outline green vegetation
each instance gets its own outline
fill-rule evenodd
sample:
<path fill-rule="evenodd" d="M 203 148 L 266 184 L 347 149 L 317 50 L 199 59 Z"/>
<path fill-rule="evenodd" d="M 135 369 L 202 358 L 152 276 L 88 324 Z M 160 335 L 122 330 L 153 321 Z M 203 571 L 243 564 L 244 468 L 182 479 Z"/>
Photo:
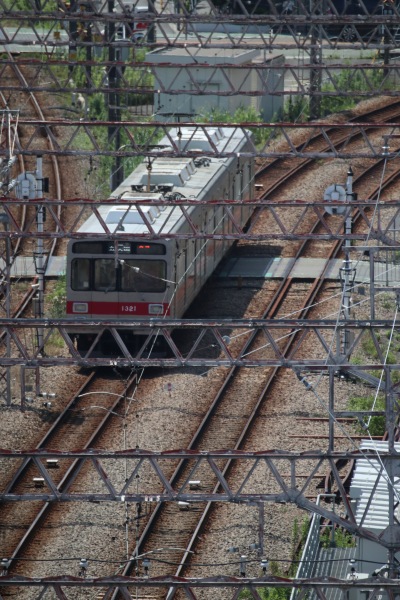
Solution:
<path fill-rule="evenodd" d="M 390 310 L 394 310 L 396 306 L 396 302 L 393 296 L 392 296 L 388 294 L 384 294 L 383 296 L 382 294 L 382 307 L 385 309 Z"/>
<path fill-rule="evenodd" d="M 356 93 L 368 92 L 372 87 L 379 88 L 383 79 L 383 71 L 379 69 L 356 70 L 349 68 L 345 68 L 323 85 L 321 89 L 322 94 L 321 103 L 321 116 L 353 108 L 365 97 Z M 216 109 L 202 113 L 196 118 L 197 122 L 245 123 L 250 122 L 263 122 L 261 114 L 253 107 L 241 106 L 232 114 L 227 111 Z M 275 116 L 271 121 L 298 122 L 306 122 L 309 117 L 309 101 L 303 97 L 290 95 L 285 105 L 283 112 Z M 269 128 L 251 128 L 257 147 L 265 144 L 274 132 Z M 351 96 L 340 94 L 349 91 L 354 92 Z"/>
<path fill-rule="evenodd" d="M 398 351 L 399 353 L 399 346 L 397 342 L 397 338 L 393 336 L 390 350 L 388 350 L 388 344 L 391 336 L 391 332 L 387 331 L 384 336 L 378 332 L 375 335 L 376 343 L 373 338 L 369 333 L 365 333 L 362 339 L 361 347 L 368 358 L 372 359 L 379 360 L 380 358 L 376 344 L 379 344 L 379 347 L 383 358 L 388 365 L 393 365 L 399 363 Z M 353 364 L 360 364 L 355 357 L 351 360 Z M 380 373 L 376 376 L 380 377 Z"/>
<path fill-rule="evenodd" d="M 297 569 L 297 562 L 300 558 L 306 541 L 310 525 L 310 520 L 306 516 L 299 525 L 297 518 L 294 521 L 292 535 L 292 544 L 291 559 L 293 562 L 289 570 L 289 575 L 294 577 Z"/>
<path fill-rule="evenodd" d="M 321 116 L 337 112 L 355 107 L 360 101 L 364 99 L 364 96 L 357 96 L 357 92 L 368 92 L 371 88 L 380 89 L 383 78 L 383 71 L 379 69 L 356 70 L 349 68 L 343 70 L 333 77 L 331 81 L 322 86 L 322 91 L 325 95 L 321 98 Z M 355 92 L 350 96 L 342 96 L 340 92 Z"/>
<path fill-rule="evenodd" d="M 225 110 L 215 109 L 198 115 L 195 120 L 200 123 L 209 123 L 216 122 L 242 125 L 244 123 L 262 123 L 263 121 L 260 113 L 253 107 L 240 106 L 236 110 L 233 115 L 229 112 Z M 253 128 L 249 127 L 249 129 L 253 134 L 256 146 L 265 144 L 271 134 L 271 130 L 268 128 Z"/>
<path fill-rule="evenodd" d="M 290 597 L 292 587 L 288 587 L 286 588 L 258 588 L 257 591 L 259 595 L 262 600 L 288 600 Z M 273 562 L 271 562 L 269 567 L 270 575 L 278 577 L 287 577 L 287 574 L 282 573 L 278 564 Z M 239 600 L 249 600 L 254 598 L 250 591 L 244 590 L 239 596 Z"/>
<path fill-rule="evenodd" d="M 335 528 L 334 535 L 334 543 L 335 547 L 340 548 L 347 548 L 356 546 L 356 542 L 355 537 L 341 527 L 337 527 L 339 528 Z M 323 548 L 327 548 L 331 547 L 332 541 L 332 532 L 331 527 L 326 527 L 321 536 L 321 544 Z"/>
<path fill-rule="evenodd" d="M 361 347 L 362 345 L 362 348 L 365 353 L 369 358 L 378 359 L 378 352 L 375 344 L 373 339 L 369 333 L 365 333 L 363 337 Z"/>
<path fill-rule="evenodd" d="M 299 525 L 298 519 L 294 520 L 292 532 L 291 553 L 291 562 L 288 571 L 284 571 L 277 562 L 271 561 L 269 564 L 268 574 L 277 577 L 295 577 L 297 570 L 297 562 L 301 556 L 307 538 L 310 522 L 306 516 Z M 288 600 L 291 593 L 291 587 L 277 589 L 267 588 L 256 589 L 262 600 Z M 248 600 L 253 597 L 250 592 L 246 590 L 239 595 L 240 600 Z"/>
<path fill-rule="evenodd" d="M 216 122 L 242 125 L 248 123 L 263 123 L 263 119 L 260 112 L 253 107 L 246 107 L 242 105 L 236 109 L 233 114 L 226 110 L 214 109 L 210 111 L 199 114 L 195 120 L 200 123 L 209 123 Z M 297 98 L 293 100 L 291 95 L 283 112 L 273 117 L 272 122 L 285 121 L 294 122 L 298 120 L 306 120 L 308 112 L 308 106 L 307 101 L 302 98 Z M 274 130 L 268 127 L 262 128 L 256 128 L 248 127 L 253 134 L 256 146 L 263 147 L 270 137 L 277 134 Z"/>
<path fill-rule="evenodd" d="M 61 318 L 65 317 L 66 309 L 66 275 L 64 274 L 59 277 L 55 283 L 52 291 L 46 294 L 46 303 L 49 307 L 48 313 L 49 312 L 51 318 Z M 47 355 L 52 356 L 61 348 L 65 346 L 64 340 L 58 331 L 54 331 L 48 338 L 46 336 L 45 347 L 45 351 Z M 47 332 L 43 333 L 47 336 Z"/>
<path fill-rule="evenodd" d="M 385 403 L 384 398 L 379 394 L 374 406 L 374 396 L 356 397 L 349 398 L 348 410 L 355 411 L 367 411 L 371 410 L 380 411 L 385 411 Z M 386 428 L 385 421 L 385 415 L 381 416 L 372 416 L 369 422 L 368 430 L 371 435 L 376 436 L 380 436 L 384 434 Z M 368 417 L 365 417 L 363 421 L 368 422 Z"/>
<path fill-rule="evenodd" d="M 45 341 L 44 348 L 46 355 L 50 356 L 54 356 L 58 350 L 65 347 L 65 342 L 61 335 L 57 332 L 53 332 Z"/>
<path fill-rule="evenodd" d="M 46 300 L 49 304 L 50 308 L 49 307 L 50 316 L 54 318 L 61 318 L 65 316 L 66 310 L 66 275 L 64 274 L 59 277 L 55 284 L 53 291 L 46 295 Z"/>
<path fill-rule="evenodd" d="M 120 94 L 120 116 L 121 122 L 132 120 L 131 107 L 153 102 L 153 94 L 154 78 L 150 70 L 146 68 L 133 68 L 127 63 L 123 70 L 123 85 L 127 87 L 125 94 Z M 133 139 L 135 145 L 144 146 L 148 144 L 157 144 L 164 134 L 163 129 L 154 127 L 135 127 L 134 130 L 120 128 L 118 144 L 125 151 L 131 147 Z M 115 157 L 100 155 L 96 160 L 96 168 L 89 173 L 100 197 L 107 197 L 110 190 L 109 185 L 110 175 L 115 164 Z M 84 97 L 88 103 L 87 112 L 89 119 L 96 121 L 108 121 L 107 95 L 101 92 L 96 92 Z M 92 58 L 100 65 L 91 67 L 90 78 L 94 89 L 104 88 L 107 84 L 102 63 L 106 57 L 104 56 Z M 110 146 L 110 150 L 115 150 L 115 140 L 108 141 L 109 132 L 107 127 L 102 128 L 97 127 L 92 130 L 92 134 L 100 147 Z M 74 68 L 72 75 L 73 84 L 70 89 L 81 89 L 87 87 L 88 73 L 79 65 Z M 142 161 L 142 157 L 133 156 L 122 159 L 125 172 L 130 172 Z M 74 145 L 80 149 L 89 149 L 91 142 L 85 133 L 75 138 Z M 134 47 L 129 50 L 133 53 L 132 57 L 137 63 L 145 60 L 147 49 Z M 151 117 L 139 117 L 135 114 L 134 121 L 142 120 L 145 124 L 151 122 Z M 85 51 L 79 51 L 78 60 L 85 60 Z M 143 93 L 129 91 L 133 89 L 143 89 Z M 65 76 L 71 78 L 71 74 Z"/>
<path fill-rule="evenodd" d="M 383 79 L 383 70 L 379 69 L 354 70 L 349 67 L 342 70 L 337 75 L 333 76 L 329 82 L 323 84 L 321 90 L 322 93 L 320 111 L 322 117 L 337 112 L 354 108 L 366 96 L 357 95 L 357 92 L 362 93 L 368 92 L 371 88 L 380 89 Z M 290 122 L 301 121 L 307 121 L 309 117 L 309 108 L 308 101 L 297 96 L 294 101 L 291 95 L 289 96 L 282 119 Z M 353 92 L 350 96 L 341 94 L 343 92 Z"/>

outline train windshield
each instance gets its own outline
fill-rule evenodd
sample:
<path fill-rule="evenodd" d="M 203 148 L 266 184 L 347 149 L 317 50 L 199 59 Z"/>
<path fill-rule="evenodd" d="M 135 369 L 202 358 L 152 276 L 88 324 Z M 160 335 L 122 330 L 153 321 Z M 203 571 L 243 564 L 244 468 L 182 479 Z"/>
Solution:
<path fill-rule="evenodd" d="M 159 260 L 132 260 L 128 259 L 122 264 L 121 275 L 121 291 L 148 292 L 163 292 L 167 286 L 164 280 L 166 276 L 166 262 Z"/>
<path fill-rule="evenodd" d="M 166 262 L 162 260 L 140 259 L 124 259 L 115 268 L 115 260 L 110 258 L 75 258 L 71 264 L 71 289 L 78 291 L 99 291 L 110 292 L 114 291 L 131 292 L 142 292 L 157 293 L 164 292 L 166 288 Z"/>
<path fill-rule="evenodd" d="M 116 279 L 117 272 L 115 268 L 115 261 L 112 259 L 105 259 L 102 258 L 94 260 L 94 268 L 93 289 L 99 291 L 112 291 L 116 290 L 117 285 L 117 277 Z"/>
<path fill-rule="evenodd" d="M 71 289 L 79 291 L 85 291 L 90 289 L 91 269 L 91 261 L 88 259 L 74 259 L 71 264 Z"/>

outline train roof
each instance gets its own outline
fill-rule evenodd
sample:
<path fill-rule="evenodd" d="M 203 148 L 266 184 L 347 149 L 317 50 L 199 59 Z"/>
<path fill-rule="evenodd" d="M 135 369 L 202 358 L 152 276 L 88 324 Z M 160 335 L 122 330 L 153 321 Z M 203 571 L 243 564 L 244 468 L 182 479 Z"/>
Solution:
<path fill-rule="evenodd" d="M 138 202 L 146 200 L 165 201 L 172 197 L 203 200 L 214 199 L 221 196 L 223 191 L 219 178 L 228 165 L 237 160 L 235 156 L 230 158 L 204 157 L 203 152 L 211 150 L 213 144 L 219 152 L 240 153 L 248 141 L 240 128 L 219 128 L 210 126 L 206 136 L 204 132 L 195 128 L 183 128 L 178 132 L 177 128 L 170 131 L 171 137 L 177 145 L 181 145 L 183 152 L 199 150 L 199 158 L 174 158 L 161 156 L 142 163 L 132 172 L 110 196 L 110 200 L 115 200 L 115 204 L 101 205 L 98 211 L 111 233 L 134 234 L 148 233 L 149 229 L 143 217 L 147 220 L 155 232 L 175 232 L 179 220 L 184 221 L 180 207 L 141 205 L 140 212 L 133 206 L 121 203 L 121 201 L 131 201 Z M 92 234 L 97 233 L 102 234 L 106 233 L 97 216 L 91 215 L 78 231 Z M 160 141 L 160 145 L 171 150 L 171 141 L 166 137 Z"/>

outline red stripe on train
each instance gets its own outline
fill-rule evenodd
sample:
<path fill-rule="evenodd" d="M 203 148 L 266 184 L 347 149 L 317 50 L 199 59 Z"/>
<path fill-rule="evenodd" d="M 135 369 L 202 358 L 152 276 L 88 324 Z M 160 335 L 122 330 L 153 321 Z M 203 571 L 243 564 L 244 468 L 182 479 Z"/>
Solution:
<path fill-rule="evenodd" d="M 167 303 L 130 302 L 99 302 L 91 301 L 87 302 L 83 301 L 67 301 L 67 315 L 82 316 L 90 315 L 113 316 L 159 316 L 170 315 L 170 310 Z M 157 307 L 159 307 L 159 311 L 157 313 Z"/>

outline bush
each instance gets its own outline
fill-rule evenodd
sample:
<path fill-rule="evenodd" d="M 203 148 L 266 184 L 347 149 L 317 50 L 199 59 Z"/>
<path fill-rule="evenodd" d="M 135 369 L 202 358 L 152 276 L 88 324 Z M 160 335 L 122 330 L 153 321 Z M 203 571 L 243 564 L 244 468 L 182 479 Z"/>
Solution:
<path fill-rule="evenodd" d="M 335 547 L 340 548 L 347 548 L 356 546 L 356 542 L 354 537 L 348 532 L 340 527 L 336 527 L 334 533 L 334 539 Z M 321 536 L 321 544 L 323 548 L 327 548 L 331 547 L 332 537 L 332 531 L 331 527 L 326 527 L 326 528 Z"/>
<path fill-rule="evenodd" d="M 215 122 L 239 124 L 247 123 L 251 122 L 256 123 L 264 123 L 260 113 L 250 106 L 249 107 L 239 106 L 233 115 L 227 111 L 216 109 L 208 112 L 202 113 L 195 119 L 198 122 L 210 123 Z M 249 128 L 254 137 L 255 145 L 264 145 L 271 135 L 271 130 L 268 128 Z"/>
<path fill-rule="evenodd" d="M 368 92 L 372 87 L 378 90 L 383 79 L 383 71 L 379 69 L 356 70 L 349 68 L 341 71 L 335 76 L 332 77 L 330 82 L 322 86 L 321 90 L 325 95 L 321 99 L 321 116 L 352 108 L 365 98 L 362 96 L 357 96 L 357 92 Z M 350 96 L 344 96 L 339 93 L 342 92 L 356 92 Z"/>
<path fill-rule="evenodd" d="M 49 303 L 50 307 L 49 311 L 51 317 L 56 318 L 61 318 L 65 316 L 66 310 L 66 274 L 60 276 L 57 281 L 52 292 L 48 294 L 46 299 Z"/>
<path fill-rule="evenodd" d="M 367 396 L 365 397 L 356 397 L 350 398 L 348 405 L 348 410 L 355 411 L 367 411 L 372 410 L 373 405 L 375 411 L 385 411 L 385 402 L 382 396 L 379 395 L 374 405 L 374 396 Z M 369 421 L 368 432 L 373 436 L 382 436 L 385 432 L 386 428 L 385 415 L 380 416 L 372 416 Z M 368 423 L 368 416 L 363 420 Z"/>

